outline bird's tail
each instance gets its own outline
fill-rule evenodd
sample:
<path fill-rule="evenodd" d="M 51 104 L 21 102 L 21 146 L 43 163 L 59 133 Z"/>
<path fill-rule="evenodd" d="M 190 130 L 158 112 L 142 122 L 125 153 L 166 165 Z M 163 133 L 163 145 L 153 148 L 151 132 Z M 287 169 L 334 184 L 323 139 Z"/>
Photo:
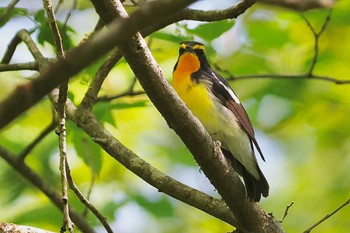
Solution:
<path fill-rule="evenodd" d="M 248 198 L 252 201 L 256 202 L 260 202 L 261 196 L 267 197 L 269 193 L 269 185 L 265 177 L 257 164 L 257 169 L 259 176 L 259 180 L 256 179 L 253 175 L 249 173 L 245 167 L 237 160 L 235 158 L 229 151 L 222 149 L 222 151 L 225 156 L 231 163 L 231 165 L 239 175 L 241 175 L 244 181 Z"/>

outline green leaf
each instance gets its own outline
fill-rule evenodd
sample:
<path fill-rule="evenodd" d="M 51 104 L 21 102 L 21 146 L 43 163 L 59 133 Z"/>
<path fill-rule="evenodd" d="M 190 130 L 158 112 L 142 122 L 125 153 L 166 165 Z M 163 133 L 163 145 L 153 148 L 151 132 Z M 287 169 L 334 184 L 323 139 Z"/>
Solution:
<path fill-rule="evenodd" d="M 258 21 L 254 21 L 254 23 L 249 24 L 247 28 L 248 29 L 249 37 L 257 41 L 256 44 L 261 48 L 279 48 L 286 44 L 286 43 L 290 43 L 290 38 L 288 33 L 285 33 L 281 27 L 278 22 L 270 21 L 272 22 Z M 273 37 L 270 37 L 266 35 L 273 35 Z"/>
<path fill-rule="evenodd" d="M 107 122 L 112 125 L 116 127 L 117 126 L 114 117 L 112 113 L 113 110 L 120 109 L 118 110 L 123 109 L 139 107 L 144 107 L 148 101 L 144 100 L 140 101 L 138 101 L 133 103 L 121 102 L 117 102 L 112 104 L 109 102 L 101 102 L 95 105 L 93 111 L 98 120 L 102 123 Z"/>
<path fill-rule="evenodd" d="M 0 20 L 0 27 L 1 27 L 6 24 L 9 20 L 17 16 L 24 16 L 28 15 L 28 13 L 27 9 L 21 8 L 14 8 L 8 13 L 6 13 L 6 17 L 3 18 L 1 22 Z M 0 15 L 1 17 L 4 13 L 5 15 L 6 8 L 2 7 L 0 7 Z"/>
<path fill-rule="evenodd" d="M 93 142 L 91 138 L 81 130 L 77 128 L 73 130 L 72 135 L 72 140 L 71 140 L 78 155 L 78 156 L 82 158 L 86 165 L 90 167 L 94 175 L 98 175 L 101 170 L 102 166 L 102 161 L 103 163 L 101 149 L 97 144 Z"/>
<path fill-rule="evenodd" d="M 35 14 L 34 18 L 39 24 L 38 29 L 39 33 L 37 38 L 39 43 L 43 45 L 44 45 L 45 41 L 53 46 L 55 46 L 54 40 L 51 29 L 46 16 L 45 17 L 45 12 L 44 10 L 40 10 Z M 61 37 L 64 50 L 67 50 L 73 47 L 73 43 L 71 37 L 71 35 L 75 33 L 75 30 L 71 27 L 67 25 L 63 25 L 60 21 L 57 21 L 57 25 L 60 32 Z"/>
<path fill-rule="evenodd" d="M 134 199 L 137 203 L 150 213 L 159 218 L 164 217 L 170 217 L 174 215 L 174 209 L 173 207 L 167 198 L 163 197 L 158 200 L 154 201 L 150 201 L 150 200 L 142 196 L 135 196 Z"/>
<path fill-rule="evenodd" d="M 175 35 L 173 34 L 160 31 L 158 31 L 156 32 L 151 34 L 151 37 L 158 39 L 159 39 L 171 42 L 178 43 L 182 41 L 188 40 L 188 38 L 184 36 L 179 35 Z"/>
<path fill-rule="evenodd" d="M 230 20 L 232 21 L 226 20 L 222 20 L 224 21 L 219 21 L 201 24 L 194 29 L 190 29 L 186 28 L 186 30 L 190 32 L 192 34 L 194 34 L 209 42 L 210 42 L 219 37 L 225 32 L 232 28 L 235 22 L 236 21 Z"/>
<path fill-rule="evenodd" d="M 45 11 L 46 10 L 42 9 L 38 11 L 37 11 L 35 15 L 34 16 L 35 21 L 36 21 L 41 24 L 45 24 L 47 22 L 46 19 L 45 15 Z"/>

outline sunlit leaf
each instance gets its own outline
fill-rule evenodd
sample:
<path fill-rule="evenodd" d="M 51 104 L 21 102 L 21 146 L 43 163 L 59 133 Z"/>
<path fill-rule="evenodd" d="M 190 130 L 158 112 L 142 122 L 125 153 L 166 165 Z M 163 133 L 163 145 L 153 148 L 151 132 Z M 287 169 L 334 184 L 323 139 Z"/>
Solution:
<path fill-rule="evenodd" d="M 155 38 L 172 42 L 177 43 L 187 40 L 188 38 L 184 36 L 178 35 L 174 35 L 174 34 L 161 31 L 157 31 L 157 32 L 151 34 L 151 37 Z"/>
<path fill-rule="evenodd" d="M 147 101 L 142 100 L 144 101 L 138 101 L 133 103 L 121 102 L 110 103 L 108 102 L 103 102 L 99 103 L 94 106 L 94 113 L 101 123 L 102 122 L 107 122 L 112 125 L 116 127 L 117 126 L 114 117 L 112 113 L 113 110 L 141 107 L 142 107 L 146 106 L 147 102 Z"/>
<path fill-rule="evenodd" d="M 187 29 L 189 32 L 198 36 L 209 42 L 210 42 L 217 38 L 225 32 L 232 28 L 235 23 L 235 21 L 231 20 L 224 20 L 222 21 L 212 22 L 201 24 L 194 29 Z"/>

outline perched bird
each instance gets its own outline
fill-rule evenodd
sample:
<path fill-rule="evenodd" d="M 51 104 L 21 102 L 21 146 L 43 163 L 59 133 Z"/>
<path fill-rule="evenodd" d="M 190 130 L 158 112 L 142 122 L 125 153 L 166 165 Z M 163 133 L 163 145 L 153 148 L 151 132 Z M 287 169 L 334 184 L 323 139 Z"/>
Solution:
<path fill-rule="evenodd" d="M 261 150 L 256 140 L 251 122 L 245 110 L 240 101 L 226 80 L 211 67 L 206 58 L 204 45 L 200 43 L 191 41 L 180 42 L 179 56 L 174 68 L 172 85 L 180 97 L 192 112 L 197 117 L 214 140 L 220 141 L 222 152 L 229 161 L 237 173 L 243 177 L 248 197 L 251 201 L 258 202 L 262 196 L 267 197 L 269 193 L 269 185 L 261 170 L 258 165 L 254 152 L 254 145 L 264 161 L 265 161 Z"/>

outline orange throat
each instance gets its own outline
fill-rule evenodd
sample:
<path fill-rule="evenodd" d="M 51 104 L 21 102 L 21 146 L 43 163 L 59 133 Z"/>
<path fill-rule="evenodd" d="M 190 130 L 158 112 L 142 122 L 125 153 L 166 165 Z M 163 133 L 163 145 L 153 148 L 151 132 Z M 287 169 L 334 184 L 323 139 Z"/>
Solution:
<path fill-rule="evenodd" d="M 195 54 L 191 53 L 184 53 L 184 54 L 180 56 L 178 61 L 177 66 L 173 74 L 173 83 L 184 81 L 183 79 L 189 79 L 191 74 L 196 71 L 200 69 L 200 62 L 198 58 Z"/>

